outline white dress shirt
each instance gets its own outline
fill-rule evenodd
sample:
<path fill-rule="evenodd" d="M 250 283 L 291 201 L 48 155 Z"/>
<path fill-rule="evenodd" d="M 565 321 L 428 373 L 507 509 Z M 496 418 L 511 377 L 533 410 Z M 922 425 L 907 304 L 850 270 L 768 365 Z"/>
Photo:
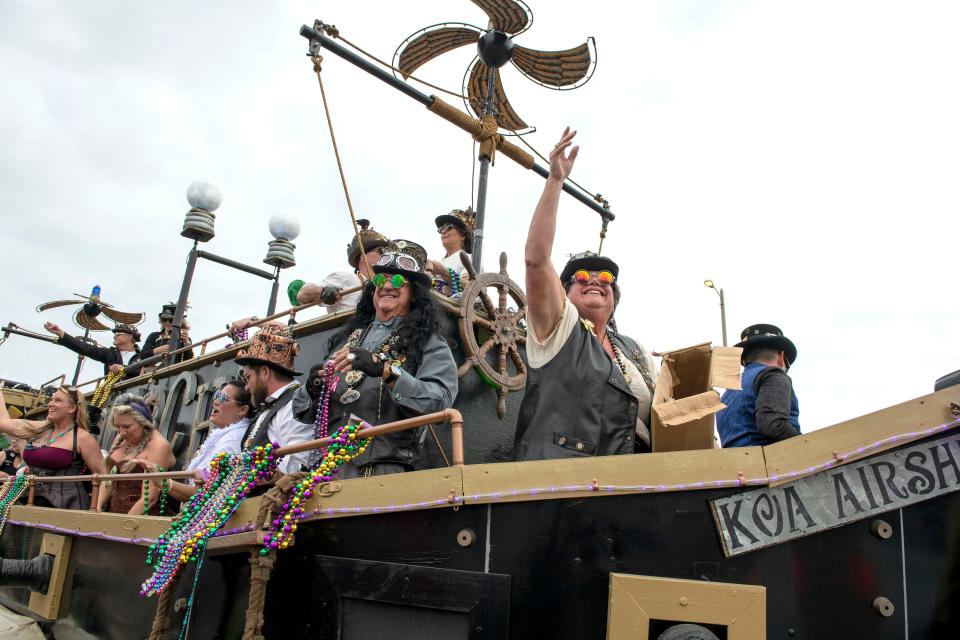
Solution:
<path fill-rule="evenodd" d="M 243 436 L 250 422 L 249 418 L 241 418 L 241 420 L 222 428 L 212 426 L 209 431 L 207 437 L 193 458 L 186 467 L 185 471 L 198 471 L 206 481 L 210 462 L 220 453 L 225 452 L 232 455 L 241 451 Z"/>

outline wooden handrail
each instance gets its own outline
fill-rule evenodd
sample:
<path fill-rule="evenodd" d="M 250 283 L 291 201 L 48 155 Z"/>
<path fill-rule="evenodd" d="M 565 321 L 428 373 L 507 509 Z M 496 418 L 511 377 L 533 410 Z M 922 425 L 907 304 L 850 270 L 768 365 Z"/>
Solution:
<path fill-rule="evenodd" d="M 430 424 L 445 423 L 449 422 L 451 426 L 452 448 L 452 458 L 454 466 L 462 466 L 464 462 L 463 435 L 463 421 L 462 414 L 454 409 L 447 409 L 442 411 L 380 425 L 374 426 L 355 416 L 351 416 L 351 421 L 358 419 L 361 423 L 361 428 L 356 434 L 358 438 L 367 438 L 409 429 Z M 275 455 L 282 456 L 320 448 L 330 444 L 333 440 L 330 436 L 320 439 L 312 440 L 280 448 L 274 451 Z"/>
<path fill-rule="evenodd" d="M 464 466 L 463 427 L 463 418 L 461 413 L 454 409 L 447 409 L 442 411 L 374 426 L 351 414 L 351 422 L 358 421 L 362 427 L 355 433 L 358 438 L 364 439 L 432 424 L 450 423 L 451 427 L 452 455 L 452 466 Z M 90 510 L 96 511 L 100 487 L 104 481 L 181 479 L 195 477 L 195 471 L 168 471 L 168 472 L 112 474 L 94 474 L 63 476 L 28 476 L 29 488 L 27 504 L 33 506 L 36 483 L 92 482 L 93 486 Z M 273 453 L 278 457 L 321 448 L 332 443 L 333 437 L 312 440 L 276 449 Z"/>
<path fill-rule="evenodd" d="M 230 336 L 229 330 L 228 330 L 163 354 L 159 354 L 135 363 L 128 368 L 134 373 L 141 371 L 144 367 L 160 362 L 166 358 L 180 354 L 198 347 L 204 348 L 208 343 Z M 311 307 L 323 304 L 320 300 L 295 306 L 288 309 L 260 319 L 252 323 L 250 327 L 259 327 L 282 317 L 294 314 Z M 340 297 L 362 291 L 363 285 L 340 291 Z M 99 377 L 76 385 L 82 387 L 99 383 L 104 377 Z M 223 350 L 233 348 L 243 342 L 228 346 Z"/>

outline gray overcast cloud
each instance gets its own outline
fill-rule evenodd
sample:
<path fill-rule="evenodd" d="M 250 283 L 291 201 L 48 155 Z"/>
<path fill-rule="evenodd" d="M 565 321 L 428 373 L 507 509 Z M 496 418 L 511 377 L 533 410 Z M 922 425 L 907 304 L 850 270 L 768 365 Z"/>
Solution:
<path fill-rule="evenodd" d="M 957 3 L 676 1 L 602 2 L 531 2 L 535 23 L 517 42 L 538 49 L 564 49 L 595 36 L 600 60 L 594 79 L 576 91 L 556 92 L 539 87 L 508 67 L 503 82 L 516 111 L 539 129 L 527 139 L 540 150 L 549 149 L 567 123 L 578 129 L 581 151 L 573 178 L 608 198 L 617 216 L 603 249 L 620 262 L 624 299 L 617 315 L 621 329 L 659 351 L 720 339 L 718 298 L 701 283 L 709 277 L 725 289 L 731 342 L 748 323 L 770 322 L 781 326 L 800 348 L 793 376 L 805 429 L 819 428 L 930 392 L 935 378 L 960 367 L 952 272 L 960 163 L 960 89 L 954 79 L 960 52 Z M 298 27 L 321 17 L 359 45 L 387 60 L 406 35 L 444 20 L 483 24 L 484 15 L 468 0 L 437 2 L 132 3 L 7 0 L 0 7 L 0 207 L 3 217 L 3 302 L 0 320 L 39 330 L 47 318 L 75 331 L 65 309 L 37 315 L 35 305 L 102 285 L 104 298 L 123 309 L 147 311 L 150 332 L 162 303 L 177 297 L 189 242 L 179 236 L 190 181 L 212 180 L 225 194 L 210 251 L 258 266 L 266 253 L 268 217 L 282 211 L 301 220 L 296 267 L 284 272 L 283 286 L 294 279 L 316 280 L 342 267 L 351 230 L 317 86 Z M 414 238 L 436 254 L 441 248 L 431 222 L 436 215 L 470 203 L 473 142 L 416 104 L 325 51 L 324 78 L 355 208 L 389 236 Z M 484 258 L 489 269 L 506 250 L 513 280 L 523 282 L 522 248 L 527 224 L 542 185 L 540 178 L 500 157 L 492 171 Z M 270 283 L 201 261 L 190 297 L 194 337 L 213 335 L 231 319 L 265 311 Z M 0 348 L 0 376 L 36 384 L 74 368 L 74 356 L 63 348 L 14 337 Z M 570 198 L 562 201 L 555 258 L 597 246 L 600 219 Z M 467 46 L 421 68 L 422 77 L 457 92 L 473 53 Z M 86 364 L 82 380 L 98 376 L 99 365 Z"/>

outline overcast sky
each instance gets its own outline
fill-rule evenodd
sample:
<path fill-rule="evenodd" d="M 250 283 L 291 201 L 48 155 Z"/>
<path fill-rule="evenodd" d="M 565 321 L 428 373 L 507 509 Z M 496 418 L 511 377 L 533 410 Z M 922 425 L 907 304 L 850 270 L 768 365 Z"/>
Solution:
<path fill-rule="evenodd" d="M 805 430 L 819 428 L 928 393 L 936 378 L 960 367 L 954 271 L 960 159 L 960 85 L 955 81 L 960 57 L 957 2 L 782 2 L 698 0 L 563 2 L 533 2 L 534 25 L 516 40 L 527 48 L 566 49 L 595 36 L 600 60 L 593 80 L 575 91 L 557 92 L 537 86 L 509 67 L 503 72 L 506 91 L 517 112 L 539 130 L 527 139 L 545 153 L 568 123 L 578 130 L 582 149 L 572 177 L 608 198 L 617 216 L 603 250 L 619 262 L 624 298 L 617 316 L 621 330 L 658 351 L 721 339 L 718 297 L 701 283 L 709 277 L 725 290 L 730 341 L 748 324 L 766 321 L 780 326 L 800 349 L 793 376 Z M 0 179 L 2 302 L 0 320 L 39 330 L 47 318 L 75 332 L 67 310 L 36 314 L 35 305 L 101 285 L 104 298 L 122 309 L 148 312 L 145 332 L 153 329 L 161 304 L 177 297 L 190 242 L 179 236 L 190 181 L 209 179 L 225 194 L 210 251 L 259 266 L 266 252 L 268 217 L 282 211 L 301 220 L 296 267 L 283 272 L 282 286 L 294 279 L 316 280 L 343 267 L 351 229 L 317 87 L 298 28 L 320 17 L 357 44 L 387 60 L 405 37 L 430 23 L 460 21 L 486 26 L 482 12 L 470 2 L 163 2 L 5 0 L 0 6 Z M 433 217 L 471 202 L 472 140 L 414 102 L 333 56 L 325 53 L 324 77 L 355 208 L 389 236 L 414 239 L 442 258 Z M 506 250 L 513 280 L 523 283 L 522 247 L 529 218 L 542 186 L 541 178 L 500 157 L 491 173 L 484 255 L 488 268 Z M 265 311 L 270 283 L 208 262 L 199 263 L 190 298 L 194 337 L 213 335 L 231 319 Z M 0 376 L 36 384 L 73 369 L 75 357 L 64 349 L 14 336 L 0 348 Z M 554 258 L 559 267 L 567 254 L 597 247 L 600 217 L 568 197 L 563 199 Z M 420 69 L 426 79 L 457 92 L 474 51 L 468 46 Z M 81 380 L 98 376 L 100 364 L 87 363 Z"/>

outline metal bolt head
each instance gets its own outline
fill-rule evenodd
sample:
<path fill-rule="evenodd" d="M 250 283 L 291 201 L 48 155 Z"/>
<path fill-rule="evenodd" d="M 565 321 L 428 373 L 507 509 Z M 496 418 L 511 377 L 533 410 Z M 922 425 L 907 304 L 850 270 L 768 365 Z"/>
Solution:
<path fill-rule="evenodd" d="M 890 617 L 895 613 L 895 608 L 892 602 L 887 597 L 879 596 L 873 600 L 872 607 L 877 614 L 883 617 Z"/>
<path fill-rule="evenodd" d="M 891 525 L 882 519 L 878 519 L 871 522 L 870 529 L 871 533 L 877 538 L 885 540 L 890 538 L 893 534 L 893 530 Z"/>
<path fill-rule="evenodd" d="M 474 544 L 476 539 L 476 535 L 473 530 L 466 528 L 459 531 L 457 535 L 457 543 L 462 547 L 468 547 Z"/>

